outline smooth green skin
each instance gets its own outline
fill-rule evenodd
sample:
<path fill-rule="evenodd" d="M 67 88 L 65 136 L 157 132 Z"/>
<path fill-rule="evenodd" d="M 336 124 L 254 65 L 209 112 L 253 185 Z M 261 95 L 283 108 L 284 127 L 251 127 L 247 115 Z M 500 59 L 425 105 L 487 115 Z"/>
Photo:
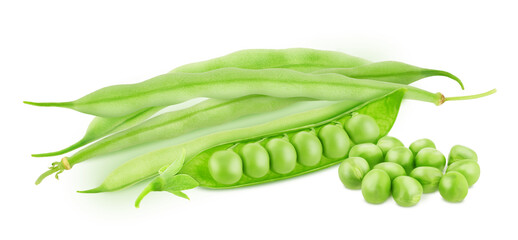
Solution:
<path fill-rule="evenodd" d="M 384 171 L 380 169 L 373 169 L 366 174 L 362 181 L 361 188 L 364 199 L 368 202 L 374 204 L 379 204 L 385 202 L 389 197 L 391 193 L 391 181 L 389 175 Z"/>
<path fill-rule="evenodd" d="M 466 179 L 468 183 L 469 188 L 470 187 L 475 184 L 478 180 L 480 176 L 480 167 L 478 163 L 476 161 L 467 159 L 465 160 L 461 160 L 454 163 L 448 166 L 446 172 L 450 172 L 453 171 L 461 173 Z"/>
<path fill-rule="evenodd" d="M 322 143 L 323 149 L 323 154 L 328 158 L 334 159 L 338 159 L 346 157 L 346 156 L 349 151 L 350 145 L 350 141 L 349 137 L 340 125 L 330 124 L 325 126 L 319 131 L 318 136 Z"/>
<path fill-rule="evenodd" d="M 392 185 L 392 195 L 397 204 L 404 207 L 410 207 L 416 205 L 420 200 L 423 193 L 423 188 L 418 180 L 408 176 L 400 176 L 393 180 Z"/>
<path fill-rule="evenodd" d="M 448 165 L 450 165 L 455 162 L 467 159 L 472 159 L 470 160 L 478 161 L 478 157 L 475 151 L 467 147 L 460 145 L 456 145 L 451 148 L 448 158 Z"/>
<path fill-rule="evenodd" d="M 291 138 L 291 142 L 295 148 L 297 153 L 297 161 L 301 164 L 305 166 L 313 166 L 317 164 L 320 160 L 323 153 L 322 144 L 316 135 L 311 132 L 303 131 L 296 134 Z"/>
<path fill-rule="evenodd" d="M 392 182 L 395 178 L 396 178 L 400 176 L 405 176 L 406 174 L 406 172 L 404 168 L 400 165 L 396 163 L 390 162 L 383 162 L 376 165 L 375 165 L 373 169 L 380 169 L 386 172 L 389 176 Z"/>
<path fill-rule="evenodd" d="M 243 146 L 240 151 L 240 156 L 243 161 L 244 169 L 245 174 L 253 178 L 258 178 L 262 177 L 267 174 L 270 168 L 270 162 L 269 155 L 266 149 L 258 143 L 250 143 Z"/>
<path fill-rule="evenodd" d="M 415 157 L 415 165 L 416 167 L 427 166 L 434 167 L 442 171 L 443 171 L 444 168 L 446 164 L 446 159 L 444 155 L 438 150 L 434 148 L 425 148 L 421 150 L 420 150 L 416 156 Z"/>
<path fill-rule="evenodd" d="M 362 143 L 364 144 L 359 144 L 352 147 L 349 153 L 349 157 L 360 157 L 366 160 L 371 168 L 380 163 L 383 161 L 383 154 L 381 150 L 377 145 L 370 143 Z"/>
<path fill-rule="evenodd" d="M 296 165 L 297 161 L 297 153 L 295 149 L 292 144 L 288 141 L 284 139 L 278 138 L 274 138 L 266 143 L 266 148 L 270 156 L 271 164 L 271 169 L 275 172 L 281 174 L 285 174 L 293 171 Z"/>
<path fill-rule="evenodd" d="M 426 167 L 418 167 L 413 170 L 410 174 L 410 176 L 414 178 L 420 182 L 423 188 L 423 192 L 426 193 L 431 193 L 437 191 L 439 183 L 443 174 L 440 170 L 434 167 L 430 167 L 424 166 Z"/>
<path fill-rule="evenodd" d="M 418 154 L 419 151 L 425 148 L 436 148 L 436 147 L 432 140 L 424 138 L 414 141 L 409 147 L 409 148 L 412 152 L 414 155 L 414 156 Z"/>
<path fill-rule="evenodd" d="M 395 147 L 404 147 L 404 145 L 401 141 L 394 137 L 388 136 L 384 136 L 378 140 L 377 145 L 382 151 L 384 156 L 390 149 L 391 149 Z"/>
<path fill-rule="evenodd" d="M 439 191 L 441 195 L 446 201 L 453 202 L 460 202 L 464 200 L 468 193 L 468 183 L 465 177 L 460 173 L 453 171 L 451 171 L 444 174 L 440 181 L 439 186 Z"/>
<path fill-rule="evenodd" d="M 290 135 L 306 130 L 327 124 L 340 119 L 344 121 L 353 112 L 372 115 L 377 120 L 382 135 L 387 134 L 396 119 L 405 90 L 401 89 L 383 97 L 371 100 L 365 103 L 340 102 L 326 107 L 292 115 L 252 127 L 238 129 L 210 134 L 185 143 L 158 150 L 139 156 L 123 164 L 109 174 L 100 186 L 92 189 L 79 192 L 88 193 L 94 193 L 114 191 L 127 187 L 148 178 L 155 176 L 160 168 L 173 162 L 178 156 L 179 151 L 185 148 L 187 161 L 180 173 L 191 175 L 202 187 L 215 188 L 231 188 L 257 184 L 289 178 L 332 166 L 339 161 L 323 158 L 317 165 L 309 167 L 298 164 L 295 169 L 288 175 L 282 175 L 271 172 L 259 179 L 251 178 L 245 175 L 235 184 L 231 186 L 220 184 L 208 177 L 207 163 L 212 152 L 222 150 L 241 142 L 255 142 L 271 136 Z"/>
<path fill-rule="evenodd" d="M 400 147 L 395 147 L 389 150 L 385 156 L 385 161 L 387 162 L 391 162 L 396 163 L 400 165 L 405 169 L 407 175 L 408 174 L 414 169 L 415 162 L 414 164 L 414 157 L 410 149 L 404 147 L 398 146 Z"/>
<path fill-rule="evenodd" d="M 361 189 L 361 184 L 364 177 L 370 170 L 368 162 L 364 159 L 360 157 L 349 157 L 342 162 L 339 166 L 338 171 L 339 177 L 341 181 L 346 188 L 353 189 Z"/>
<path fill-rule="evenodd" d="M 380 135 L 380 131 L 375 119 L 367 115 L 357 114 L 358 115 L 353 115 L 351 119 L 345 124 L 345 128 L 347 132 L 351 138 L 356 144 L 367 143 L 376 143 Z"/>
<path fill-rule="evenodd" d="M 396 89 L 407 88 L 405 98 L 429 102 L 439 105 L 446 100 L 443 95 L 439 93 L 435 94 L 421 89 L 400 84 L 364 79 L 360 80 L 337 74 L 316 74 L 304 73 L 288 69 L 265 69 L 255 70 L 235 68 L 223 68 L 201 73 L 170 73 L 161 75 L 140 83 L 110 86 L 100 89 L 72 102 L 50 103 L 41 103 L 25 102 L 33 105 L 63 107 L 98 116 L 109 117 L 116 117 L 123 116 L 142 109 L 155 106 L 163 106 L 177 104 L 194 98 L 203 97 L 218 99 L 231 99 L 251 95 L 264 95 L 283 98 L 304 97 L 315 99 L 335 101 L 346 100 L 365 101 L 382 96 Z"/>
<path fill-rule="evenodd" d="M 239 155 L 231 150 L 224 151 L 219 151 L 213 154 L 210 158 L 208 162 L 208 169 L 211 177 L 212 177 L 218 182 L 222 184 L 232 184 L 238 181 L 242 177 L 243 173 L 243 166 L 242 161 Z"/>

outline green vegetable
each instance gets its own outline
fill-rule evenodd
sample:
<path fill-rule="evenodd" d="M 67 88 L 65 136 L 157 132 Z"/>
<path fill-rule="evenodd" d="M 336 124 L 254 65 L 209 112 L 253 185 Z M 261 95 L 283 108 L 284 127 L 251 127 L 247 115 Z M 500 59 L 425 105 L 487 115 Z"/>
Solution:
<path fill-rule="evenodd" d="M 446 160 L 443 154 L 439 151 L 433 148 L 425 148 L 421 150 L 420 150 L 416 156 L 415 159 L 415 163 L 416 167 L 427 166 L 429 166 L 437 168 L 442 171 L 443 171 L 444 167 L 446 164 Z"/>
<path fill-rule="evenodd" d="M 407 176 L 398 176 L 392 183 L 392 190 L 393 188 L 392 194 L 394 199 L 398 205 L 405 207 L 410 207 L 416 205 L 420 200 L 423 193 L 423 188 L 420 183 L 415 179 L 411 177 Z"/>
<path fill-rule="evenodd" d="M 224 184 L 232 184 L 238 181 L 242 177 L 243 173 L 242 168 L 243 170 L 242 162 L 239 155 L 233 151 L 229 150 L 225 150 L 223 151 L 219 151 L 213 154 L 210 158 L 208 162 L 208 169 L 211 176 L 217 181 Z"/>
<path fill-rule="evenodd" d="M 441 195 L 446 201 L 453 202 L 462 202 L 467 195 L 468 191 L 468 183 L 465 177 L 461 173 L 453 171 L 451 171 L 444 174 L 440 181 L 439 186 L 439 191 Z"/>
<path fill-rule="evenodd" d="M 454 145 L 450 151 L 448 158 L 448 165 L 449 165 L 457 161 L 468 159 L 472 160 L 477 161 L 478 159 L 476 152 L 469 148 L 461 145 Z"/>
<path fill-rule="evenodd" d="M 405 170 L 408 175 L 413 169 L 414 167 L 414 157 L 411 151 L 407 148 L 399 146 L 400 147 L 395 147 L 389 150 L 385 156 L 385 161 L 388 162 L 393 162 L 398 164 L 402 166 Z"/>
<path fill-rule="evenodd" d="M 382 151 L 385 156 L 389 150 L 395 147 L 404 147 L 404 145 L 401 141 L 394 137 L 388 136 L 384 136 L 378 140 L 377 145 Z"/>
<path fill-rule="evenodd" d="M 434 167 L 431 167 L 425 166 L 423 167 L 418 167 L 413 170 L 410 174 L 410 176 L 414 178 L 418 181 L 419 181 L 423 188 L 423 192 L 426 193 L 430 193 L 435 192 L 438 188 L 442 175 L 443 177 L 442 171 Z"/>
<path fill-rule="evenodd" d="M 361 190 L 365 200 L 370 203 L 375 204 L 379 204 L 385 202 L 389 198 L 391 189 L 391 183 L 389 175 L 385 171 L 378 169 L 373 169 L 365 175 L 362 181 Z"/>
<path fill-rule="evenodd" d="M 368 162 L 364 159 L 360 157 L 349 157 L 341 163 L 338 170 L 340 179 L 344 186 L 350 189 L 361 189 L 362 180 L 369 170 L 370 170 Z"/>
<path fill-rule="evenodd" d="M 392 162 L 382 162 L 373 167 L 375 168 L 373 169 L 380 169 L 386 172 L 389 176 L 392 182 L 395 178 L 396 178 L 400 176 L 405 176 L 406 174 L 405 169 L 400 165 L 396 163 Z"/>
<path fill-rule="evenodd" d="M 436 148 L 435 144 L 429 139 L 428 139 L 425 138 L 414 141 L 409 147 L 409 148 L 412 152 L 414 155 L 414 156 L 418 154 L 419 151 L 425 148 Z"/>
<path fill-rule="evenodd" d="M 466 179 L 468 183 L 469 187 L 476 183 L 480 176 L 480 167 L 478 163 L 476 161 L 468 159 L 469 160 L 463 160 L 457 161 L 452 164 L 448 166 L 446 172 L 450 172 L 453 171 L 461 173 Z"/>
<path fill-rule="evenodd" d="M 305 166 L 313 166 L 318 164 L 323 153 L 322 144 L 318 137 L 316 136 L 314 132 L 302 131 L 292 137 L 291 141 L 296 150 L 297 154 L 297 161 L 301 164 Z"/>
<path fill-rule="evenodd" d="M 362 143 L 364 144 L 359 144 L 352 147 L 349 153 L 349 157 L 360 157 L 365 159 L 369 164 L 371 168 L 383 161 L 383 154 L 381 150 L 377 145 L 370 143 Z"/>
<path fill-rule="evenodd" d="M 271 161 L 271 169 L 275 172 L 281 174 L 285 174 L 289 173 L 295 169 L 297 161 L 297 153 L 295 149 L 292 144 L 288 141 L 284 139 L 279 138 L 275 138 L 267 142 L 266 148 L 269 153 Z M 219 183 L 228 184 L 233 184 L 231 183 L 226 183 L 218 181 Z"/>
<path fill-rule="evenodd" d="M 342 159 L 346 156 L 349 151 L 350 144 L 350 140 L 347 134 L 341 125 L 330 124 L 325 126 L 319 131 L 318 136 L 322 143 L 324 156 L 331 159 Z"/>
<path fill-rule="evenodd" d="M 357 144 L 366 143 L 376 143 L 379 137 L 379 132 L 380 134 L 379 128 L 376 123 L 375 119 L 367 115 L 362 114 L 358 114 L 352 116 L 350 120 L 346 122 L 345 127 L 346 131 L 350 136 L 353 141 Z"/>
<path fill-rule="evenodd" d="M 267 174 L 270 168 L 270 160 L 269 155 L 265 148 L 258 143 L 250 143 L 243 146 L 240 151 L 240 155 L 243 161 L 244 171 L 247 176 L 254 178 L 258 178 L 262 177 Z"/>

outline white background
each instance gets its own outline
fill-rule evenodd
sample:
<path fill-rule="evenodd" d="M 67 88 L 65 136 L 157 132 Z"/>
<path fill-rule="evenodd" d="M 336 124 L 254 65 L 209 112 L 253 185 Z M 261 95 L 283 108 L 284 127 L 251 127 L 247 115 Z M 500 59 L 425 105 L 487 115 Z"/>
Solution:
<path fill-rule="evenodd" d="M 0 209 L 1 226 L 0 239 L 32 237 L 42 239 L 89 239 L 115 237 L 123 239 L 152 238 L 262 239 L 371 238 L 431 239 L 461 237 L 516 239 L 517 189 L 516 128 L 517 90 L 517 8 L 508 1 L 433 1 L 427 4 L 420 1 L 285 1 L 189 1 L 187 5 L 168 1 L 86 1 L 82 4 L 72 1 L 2 1 L 0 5 L 0 25 L 1 137 L 2 161 Z M 22 100 L 43 101 L 71 100 L 107 85 L 138 82 L 168 71 L 182 64 L 203 60 L 246 48 L 284 48 L 303 47 L 341 51 L 374 61 L 397 60 L 419 66 L 450 71 L 463 79 L 467 90 L 461 91 L 453 81 L 438 77 L 419 81 L 416 86 L 450 95 L 471 94 L 497 88 L 499 93 L 483 99 L 460 102 L 449 102 L 439 107 L 426 103 L 405 100 L 391 135 L 398 137 L 407 145 L 416 139 L 426 137 L 434 140 L 439 150 L 447 153 L 454 144 L 468 145 L 477 151 L 482 172 L 479 182 L 471 188 L 464 202 L 457 204 L 445 202 L 438 193 L 424 195 L 417 207 L 401 208 L 391 199 L 380 206 L 365 203 L 360 192 L 345 189 L 337 177 L 337 167 L 285 181 L 254 187 L 221 191 L 198 189 L 187 191 L 191 201 L 178 198 L 168 193 L 152 193 L 144 200 L 140 209 L 133 208 L 133 200 L 145 185 L 141 184 L 117 193 L 89 195 L 74 192 L 95 186 L 124 159 L 116 156 L 103 157 L 75 166 L 73 171 L 62 173 L 60 182 L 50 178 L 37 187 L 33 183 L 36 177 L 57 158 L 41 159 L 31 158 L 30 154 L 64 147 L 82 135 L 91 117 L 64 109 L 38 108 L 22 104 Z M 130 151 L 126 156 L 139 154 Z"/>

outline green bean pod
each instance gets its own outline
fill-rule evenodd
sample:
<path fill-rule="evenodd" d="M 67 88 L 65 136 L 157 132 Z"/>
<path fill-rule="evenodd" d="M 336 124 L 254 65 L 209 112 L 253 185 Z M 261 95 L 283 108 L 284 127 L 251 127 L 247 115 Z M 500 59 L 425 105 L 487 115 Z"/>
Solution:
<path fill-rule="evenodd" d="M 249 95 L 264 95 L 283 98 L 304 97 L 315 99 L 336 101 L 343 100 L 366 101 L 370 99 L 382 96 L 394 90 L 402 88 L 407 88 L 406 98 L 428 102 L 439 105 L 450 99 L 455 100 L 485 96 L 493 93 L 494 90 L 481 95 L 465 97 L 445 98 L 441 93 L 432 93 L 421 89 L 400 84 L 368 80 L 359 80 L 336 74 L 309 74 L 287 69 L 269 69 L 255 70 L 232 68 L 224 68 L 202 73 L 168 73 L 137 84 L 117 85 L 103 88 L 74 101 L 55 103 L 43 103 L 25 102 L 25 103 L 38 106 L 49 106 L 69 108 L 81 112 L 104 117 L 119 117 L 149 107 L 170 105 L 180 103 L 187 100 L 199 97 L 205 97 L 219 99 L 231 99 Z"/>

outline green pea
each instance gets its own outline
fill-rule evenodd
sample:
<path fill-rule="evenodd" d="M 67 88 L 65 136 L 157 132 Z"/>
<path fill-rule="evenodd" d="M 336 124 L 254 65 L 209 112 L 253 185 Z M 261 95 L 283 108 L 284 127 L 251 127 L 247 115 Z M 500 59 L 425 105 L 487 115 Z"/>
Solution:
<path fill-rule="evenodd" d="M 475 161 L 471 160 L 467 159 L 469 160 L 462 160 L 452 163 L 454 164 L 449 165 L 446 171 L 447 172 L 453 171 L 461 173 L 466 179 L 468 183 L 468 186 L 471 186 L 476 183 L 479 178 L 480 174 L 480 168 L 479 164 Z"/>
<path fill-rule="evenodd" d="M 436 147 L 433 141 L 429 139 L 428 139 L 425 138 L 414 141 L 409 147 L 409 149 L 413 152 L 414 156 L 418 154 L 419 151 L 425 148 L 436 148 Z"/>
<path fill-rule="evenodd" d="M 322 145 L 320 141 L 313 133 L 303 131 L 296 134 L 292 137 L 291 141 L 296 150 L 297 154 L 298 162 L 305 166 L 313 166 L 319 163 L 322 156 Z"/>
<path fill-rule="evenodd" d="M 398 205 L 405 207 L 410 207 L 416 205 L 420 200 L 423 193 L 423 188 L 418 180 L 408 176 L 398 176 L 392 183 L 392 190 L 393 188 L 392 194 L 394 199 Z"/>
<path fill-rule="evenodd" d="M 349 119 L 345 125 L 345 129 L 350 136 L 353 141 L 357 144 L 366 143 L 376 143 L 377 140 L 380 134 L 380 130 L 375 119 L 368 115 L 360 114 L 356 114 Z"/>
<path fill-rule="evenodd" d="M 296 151 L 292 144 L 285 140 L 280 138 L 275 138 L 271 140 L 266 144 L 266 149 L 268 150 L 271 161 L 271 167 L 274 172 L 281 174 L 285 174 L 290 172 L 294 169 L 296 165 L 297 157 Z"/>
<path fill-rule="evenodd" d="M 453 202 L 461 202 L 467 196 L 468 190 L 468 183 L 465 177 L 461 173 L 453 171 L 451 171 L 444 174 L 440 181 L 439 186 L 439 191 L 441 195 L 446 201 Z"/>
<path fill-rule="evenodd" d="M 342 182 L 344 186 L 350 189 L 360 189 L 362 184 L 362 180 L 369 171 L 370 170 L 369 165 L 366 160 L 360 157 L 349 157 L 341 163 L 338 170 L 339 172 L 339 177 Z"/>
<path fill-rule="evenodd" d="M 332 124 L 325 126 L 321 128 L 318 135 L 322 143 L 324 155 L 328 158 L 333 159 L 337 159 L 344 158 L 347 154 L 349 150 L 350 146 L 350 141 L 349 137 L 342 127 Z"/>
<path fill-rule="evenodd" d="M 248 143 L 241 148 L 240 154 L 244 164 L 244 170 L 245 174 L 253 178 L 259 178 L 265 176 L 268 172 L 270 168 L 269 155 L 265 148 L 258 143 Z"/>
<path fill-rule="evenodd" d="M 448 165 L 449 165 L 457 161 L 468 159 L 469 159 L 476 161 L 479 160 L 475 151 L 467 147 L 460 145 L 456 145 L 451 148 L 448 158 Z"/>
<path fill-rule="evenodd" d="M 232 184 L 236 182 L 241 178 L 243 173 L 242 168 L 243 168 L 241 159 L 238 154 L 230 150 L 224 150 L 213 153 L 208 162 L 208 166 L 209 172 L 214 179 L 218 182 L 224 184 Z"/>
<path fill-rule="evenodd" d="M 390 195 L 391 183 L 389 175 L 384 171 L 380 169 L 373 169 L 365 175 L 362 181 L 361 190 L 362 188 L 362 194 L 365 200 L 370 203 L 377 204 L 382 203 L 387 200 Z"/>
<path fill-rule="evenodd" d="M 392 182 L 397 177 L 406 175 L 405 169 L 400 165 L 396 163 L 390 162 L 383 162 L 378 164 L 373 168 L 376 169 L 380 169 L 386 172 L 389 176 Z"/>
<path fill-rule="evenodd" d="M 377 145 L 382 151 L 384 155 L 391 149 L 399 146 L 404 147 L 404 145 L 401 141 L 396 138 L 389 136 L 384 136 L 378 140 Z"/>
<path fill-rule="evenodd" d="M 430 193 L 435 192 L 438 188 L 442 175 L 443 177 L 442 171 L 434 167 L 431 167 L 425 166 L 423 167 L 418 167 L 413 170 L 410 174 L 410 176 L 414 178 L 418 181 L 419 181 L 423 188 L 423 192 L 426 193 Z"/>
<path fill-rule="evenodd" d="M 365 159 L 369 164 L 371 168 L 383 161 L 383 154 L 381 150 L 377 145 L 370 143 L 362 143 L 364 144 L 359 144 L 352 147 L 349 153 L 349 157 L 360 157 Z"/>
<path fill-rule="evenodd" d="M 412 153 L 408 148 L 403 147 L 399 146 L 401 147 L 395 147 L 389 150 L 386 155 L 385 157 L 385 161 L 388 162 L 393 162 L 398 164 L 402 166 L 405 170 L 408 175 L 413 169 L 414 167 L 414 157 Z"/>
<path fill-rule="evenodd" d="M 424 148 L 416 155 L 415 160 L 416 167 L 425 166 L 429 166 L 437 168 L 442 171 L 443 170 L 445 165 L 446 165 L 446 160 L 443 154 L 439 151 L 433 148 Z"/>

